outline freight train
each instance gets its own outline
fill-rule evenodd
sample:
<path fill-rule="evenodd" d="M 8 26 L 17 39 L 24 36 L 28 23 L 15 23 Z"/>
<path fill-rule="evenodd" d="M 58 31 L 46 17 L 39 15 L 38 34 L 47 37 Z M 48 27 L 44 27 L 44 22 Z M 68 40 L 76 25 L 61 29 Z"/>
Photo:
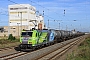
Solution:
<path fill-rule="evenodd" d="M 21 44 L 17 47 L 16 46 L 15 50 L 20 51 L 25 51 L 34 50 L 42 47 L 51 45 L 56 43 L 65 41 L 70 39 L 73 38 L 83 35 L 85 34 L 81 32 L 77 32 L 73 31 L 75 32 L 70 31 L 60 30 L 48 29 L 50 30 L 46 29 L 43 29 L 45 30 L 25 30 L 21 32 L 20 41 Z"/>

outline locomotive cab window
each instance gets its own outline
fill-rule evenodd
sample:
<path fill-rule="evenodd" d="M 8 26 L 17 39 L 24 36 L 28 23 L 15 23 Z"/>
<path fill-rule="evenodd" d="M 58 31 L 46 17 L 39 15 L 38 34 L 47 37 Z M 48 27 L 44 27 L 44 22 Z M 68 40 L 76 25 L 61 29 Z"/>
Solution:
<path fill-rule="evenodd" d="M 22 32 L 21 36 L 30 36 L 31 37 L 32 36 L 32 32 Z"/>
<path fill-rule="evenodd" d="M 32 32 L 28 32 L 28 35 L 31 36 L 32 36 Z"/>

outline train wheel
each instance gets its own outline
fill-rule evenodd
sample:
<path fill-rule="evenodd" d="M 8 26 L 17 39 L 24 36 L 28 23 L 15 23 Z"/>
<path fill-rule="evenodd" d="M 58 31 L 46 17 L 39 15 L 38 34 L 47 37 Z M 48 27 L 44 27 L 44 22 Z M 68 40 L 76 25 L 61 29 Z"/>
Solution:
<path fill-rule="evenodd" d="M 36 46 L 36 49 L 38 49 L 38 46 Z"/>
<path fill-rule="evenodd" d="M 32 50 L 35 50 L 36 48 L 37 47 L 32 47 Z"/>
<path fill-rule="evenodd" d="M 21 51 L 20 47 L 15 47 L 14 49 L 17 51 Z"/>

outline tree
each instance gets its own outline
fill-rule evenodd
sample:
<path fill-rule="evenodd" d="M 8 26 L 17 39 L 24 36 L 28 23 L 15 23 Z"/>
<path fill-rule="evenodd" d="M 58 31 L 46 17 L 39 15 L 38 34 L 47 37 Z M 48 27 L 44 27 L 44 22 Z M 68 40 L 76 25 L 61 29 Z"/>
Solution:
<path fill-rule="evenodd" d="M 10 34 L 8 38 L 8 40 L 15 40 L 16 38 L 12 36 L 14 35 Z"/>

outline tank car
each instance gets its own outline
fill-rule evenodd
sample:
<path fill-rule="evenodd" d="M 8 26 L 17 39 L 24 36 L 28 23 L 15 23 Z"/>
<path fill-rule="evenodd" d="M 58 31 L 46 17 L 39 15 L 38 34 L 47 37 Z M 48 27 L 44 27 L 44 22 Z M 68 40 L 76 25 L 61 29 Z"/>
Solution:
<path fill-rule="evenodd" d="M 61 30 L 54 30 L 50 31 L 53 33 L 53 41 L 56 42 L 61 42 L 69 38 L 67 37 L 70 37 L 70 32 L 69 31 Z"/>

